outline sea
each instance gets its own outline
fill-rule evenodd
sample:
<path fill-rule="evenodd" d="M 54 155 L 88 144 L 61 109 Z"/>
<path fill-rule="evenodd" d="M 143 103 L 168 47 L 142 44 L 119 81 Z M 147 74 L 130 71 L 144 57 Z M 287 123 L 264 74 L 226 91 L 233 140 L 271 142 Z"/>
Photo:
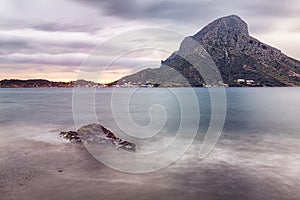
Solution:
<path fill-rule="evenodd" d="M 121 162 L 126 163 L 125 158 L 110 156 L 111 161 L 104 157 L 99 157 L 91 150 L 91 154 L 102 163 L 116 170 L 126 173 L 162 173 L 166 170 L 174 175 L 169 181 L 180 186 L 179 190 L 194 192 L 196 197 L 197 191 L 204 189 L 211 189 L 206 193 L 213 199 L 222 199 L 221 194 L 228 193 L 226 197 L 238 197 L 248 199 L 261 199 L 265 197 L 276 199 L 300 199 L 300 88 L 225 88 L 221 89 L 207 88 L 76 88 L 72 89 L 56 88 L 20 88 L 0 89 L 0 129 L 1 143 L 6 142 L 6 138 L 19 136 L 32 140 L 54 144 L 59 144 L 63 142 L 59 135 L 60 131 L 76 130 L 82 126 L 91 123 L 99 123 L 113 132 L 119 137 L 137 143 L 139 156 L 134 158 L 137 163 L 129 167 Z M 203 156 L 199 156 L 206 145 L 210 151 Z M 219 95 L 214 95 L 217 90 L 222 90 Z M 215 120 L 221 123 L 211 123 Z M 146 163 L 140 162 L 143 158 Z"/>

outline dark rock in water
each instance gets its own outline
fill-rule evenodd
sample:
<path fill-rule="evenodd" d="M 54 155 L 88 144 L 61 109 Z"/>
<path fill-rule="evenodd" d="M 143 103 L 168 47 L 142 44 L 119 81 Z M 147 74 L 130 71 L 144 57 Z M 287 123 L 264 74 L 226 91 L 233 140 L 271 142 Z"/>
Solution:
<path fill-rule="evenodd" d="M 106 143 L 110 143 L 114 145 L 118 148 L 119 148 L 130 151 L 134 151 L 136 150 L 136 146 L 135 144 L 128 141 L 123 140 L 117 137 L 109 130 L 99 124 L 90 124 L 82 127 L 78 130 L 78 134 L 81 139 L 84 143 L 90 143 L 97 144 Z"/>
<path fill-rule="evenodd" d="M 117 137 L 109 130 L 99 124 L 89 124 L 82 127 L 76 132 L 75 131 L 61 132 L 60 135 L 70 141 L 73 141 L 81 143 L 82 142 L 86 144 L 98 144 L 107 143 L 112 144 L 119 148 L 129 151 L 134 151 L 136 150 L 136 146 L 135 144 L 128 141 L 123 140 Z"/>
<path fill-rule="evenodd" d="M 79 137 L 77 132 L 73 131 L 70 131 L 66 132 L 61 132 L 60 135 L 66 139 L 68 139 L 70 141 L 81 142 L 81 141 L 80 137 Z"/>

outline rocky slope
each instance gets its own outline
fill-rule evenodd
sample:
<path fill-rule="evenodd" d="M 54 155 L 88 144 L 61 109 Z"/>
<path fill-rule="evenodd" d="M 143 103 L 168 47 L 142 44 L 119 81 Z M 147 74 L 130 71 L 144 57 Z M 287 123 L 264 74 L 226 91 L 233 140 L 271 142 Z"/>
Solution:
<path fill-rule="evenodd" d="M 224 83 L 226 83 L 230 86 L 300 86 L 300 61 L 291 58 L 284 54 L 279 50 L 264 43 L 254 38 L 249 35 L 248 26 L 241 18 L 235 15 L 231 15 L 216 20 L 209 24 L 196 34 L 189 37 L 199 43 L 213 59 L 221 74 Z M 190 63 L 180 56 L 181 51 L 185 51 L 189 48 L 190 52 L 196 55 L 198 51 L 191 46 L 186 39 L 181 44 L 180 49 L 165 60 L 160 68 L 152 69 L 147 69 L 121 79 L 122 83 L 127 82 L 144 82 L 149 81 L 161 84 L 166 86 L 174 84 L 182 85 L 201 86 L 204 84 L 204 80 Z M 186 82 L 179 74 L 183 75 L 187 80 Z M 246 80 L 253 81 L 247 83 Z"/>

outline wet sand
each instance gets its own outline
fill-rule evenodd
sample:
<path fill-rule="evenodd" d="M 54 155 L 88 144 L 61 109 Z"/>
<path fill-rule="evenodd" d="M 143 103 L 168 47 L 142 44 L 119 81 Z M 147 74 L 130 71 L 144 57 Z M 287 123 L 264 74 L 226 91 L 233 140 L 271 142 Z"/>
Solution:
<path fill-rule="evenodd" d="M 103 165 L 92 157 L 82 145 L 69 143 L 52 144 L 39 141 L 23 139 L 7 139 L 6 142 L 1 141 L 0 173 L 1 177 L 0 184 L 0 190 L 1 200 L 79 200 L 84 199 L 95 200 L 103 199 L 118 200 L 135 198 L 140 200 L 161 199 L 176 199 L 180 200 L 187 199 L 199 199 L 210 200 L 233 199 L 253 200 L 264 199 L 300 199 L 299 168 L 299 149 L 290 148 L 286 146 L 280 149 L 281 145 L 267 138 L 260 144 L 248 138 L 242 141 L 236 140 L 232 147 L 232 139 L 223 137 L 213 152 L 206 159 L 201 161 L 192 155 L 193 148 L 183 156 L 179 161 L 164 169 L 149 174 L 129 174 L 116 171 Z M 266 149 L 264 145 L 270 145 Z"/>

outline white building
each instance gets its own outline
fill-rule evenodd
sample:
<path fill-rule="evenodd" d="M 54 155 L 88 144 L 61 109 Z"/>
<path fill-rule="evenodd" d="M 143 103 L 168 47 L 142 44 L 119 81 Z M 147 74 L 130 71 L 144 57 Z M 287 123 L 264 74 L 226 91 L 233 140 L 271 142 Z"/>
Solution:
<path fill-rule="evenodd" d="M 253 84 L 254 82 L 254 80 L 246 80 L 246 83 L 249 84 Z"/>

